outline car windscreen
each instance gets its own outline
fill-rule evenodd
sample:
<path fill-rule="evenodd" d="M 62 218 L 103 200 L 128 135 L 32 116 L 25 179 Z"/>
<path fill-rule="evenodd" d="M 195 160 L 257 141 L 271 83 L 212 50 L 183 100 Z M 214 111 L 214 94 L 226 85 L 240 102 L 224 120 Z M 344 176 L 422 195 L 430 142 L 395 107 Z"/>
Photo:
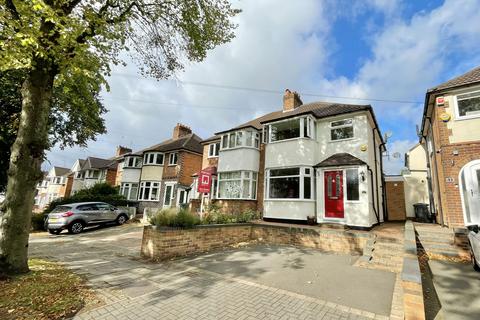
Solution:
<path fill-rule="evenodd" d="M 50 212 L 52 213 L 56 213 L 65 212 L 71 210 L 71 207 L 69 206 L 59 206 L 55 207 L 55 209 Z"/>

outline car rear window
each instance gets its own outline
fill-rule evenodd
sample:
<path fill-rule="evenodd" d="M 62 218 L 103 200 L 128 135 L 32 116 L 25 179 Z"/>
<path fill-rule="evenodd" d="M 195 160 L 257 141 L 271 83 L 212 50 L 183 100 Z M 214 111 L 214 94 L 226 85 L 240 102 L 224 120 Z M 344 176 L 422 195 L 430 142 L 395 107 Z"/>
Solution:
<path fill-rule="evenodd" d="M 50 212 L 52 213 L 56 213 L 69 211 L 72 208 L 69 206 L 58 206 L 56 207 L 55 208 L 55 209 Z"/>

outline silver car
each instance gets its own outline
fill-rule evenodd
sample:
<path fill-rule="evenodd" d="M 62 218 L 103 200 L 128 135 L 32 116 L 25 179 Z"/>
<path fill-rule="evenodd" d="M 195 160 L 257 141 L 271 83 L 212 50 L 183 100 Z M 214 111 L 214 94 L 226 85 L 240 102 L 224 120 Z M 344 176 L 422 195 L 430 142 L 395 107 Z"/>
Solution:
<path fill-rule="evenodd" d="M 62 205 L 58 206 L 47 215 L 46 226 L 50 234 L 59 234 L 62 230 L 67 229 L 70 233 L 77 234 L 83 231 L 86 226 L 95 225 L 99 225 L 114 222 L 119 225 L 123 224 L 128 220 L 128 216 L 126 212 L 104 202 L 85 202 L 81 203 L 75 203 Z"/>
<path fill-rule="evenodd" d="M 480 271 L 480 236 L 479 227 L 480 226 L 477 225 L 473 226 L 469 226 L 469 230 L 468 238 L 470 243 L 471 255 L 471 256 L 473 267 L 476 271 Z"/>

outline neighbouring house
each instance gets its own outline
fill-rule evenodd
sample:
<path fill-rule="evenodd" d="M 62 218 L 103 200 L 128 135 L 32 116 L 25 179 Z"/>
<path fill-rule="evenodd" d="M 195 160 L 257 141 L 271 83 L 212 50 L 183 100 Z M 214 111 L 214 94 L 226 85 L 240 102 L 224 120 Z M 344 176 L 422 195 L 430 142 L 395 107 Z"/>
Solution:
<path fill-rule="evenodd" d="M 419 131 L 420 140 L 427 152 L 427 166 L 429 175 L 430 209 L 436 215 L 438 223 L 452 227 L 459 227 L 474 224 L 480 224 L 480 66 L 466 73 L 427 90 L 421 127 Z"/>
<path fill-rule="evenodd" d="M 172 138 L 150 147 L 130 155 L 126 155 L 124 160 L 128 159 L 129 162 L 126 167 L 124 161 L 121 185 L 121 193 L 131 195 L 135 193 L 135 188 L 138 188 L 138 194 L 139 210 L 143 212 L 145 208 L 152 209 L 173 207 L 177 207 L 188 203 L 194 174 L 200 170 L 202 165 L 202 151 L 201 138 L 192 132 L 191 128 L 182 124 L 178 124 L 174 127 Z"/>
<path fill-rule="evenodd" d="M 54 200 L 67 196 L 67 185 L 68 175 L 71 169 L 55 166 L 54 165 L 44 177 L 42 181 L 37 185 L 37 194 L 35 198 L 35 211 L 42 211 L 48 204 Z"/>
<path fill-rule="evenodd" d="M 426 153 L 423 145 L 419 143 L 412 147 L 409 151 L 405 153 L 405 168 L 402 172 L 402 175 L 404 183 L 404 191 L 405 203 L 406 217 L 411 218 L 415 217 L 414 204 L 421 203 L 429 204 L 428 182 Z"/>
<path fill-rule="evenodd" d="M 204 147 L 203 169 L 211 167 L 212 179 L 209 198 L 225 211 L 239 211 L 250 209 L 261 211 L 264 218 L 295 220 L 306 220 L 311 217 L 320 223 L 336 223 L 368 228 L 384 220 L 382 164 L 382 156 L 385 146 L 371 106 L 321 102 L 303 104 L 298 93 L 286 89 L 282 109 L 265 115 L 233 128 L 216 133 L 215 137 L 203 141 Z"/>

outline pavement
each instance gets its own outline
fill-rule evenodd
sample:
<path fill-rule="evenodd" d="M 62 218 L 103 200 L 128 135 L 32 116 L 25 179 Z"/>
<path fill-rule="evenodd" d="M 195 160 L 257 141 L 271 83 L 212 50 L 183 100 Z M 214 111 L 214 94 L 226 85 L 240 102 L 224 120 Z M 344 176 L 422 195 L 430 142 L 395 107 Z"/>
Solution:
<path fill-rule="evenodd" d="M 302 319 L 387 319 L 390 312 L 395 274 L 386 271 L 363 269 L 352 265 L 358 257 L 325 254 L 317 251 L 284 246 L 256 246 L 239 248 L 161 263 L 154 263 L 143 260 L 139 256 L 142 234 L 142 225 L 128 224 L 123 226 L 89 230 L 79 235 L 61 234 L 57 236 L 44 233 L 31 234 L 29 250 L 31 257 L 40 257 L 62 262 L 74 271 L 85 276 L 89 285 L 94 289 L 102 304 L 97 306 L 84 308 L 76 315 L 75 319 Z"/>
<path fill-rule="evenodd" d="M 434 288 L 441 306 L 440 312 L 436 315 L 435 319 L 475 320 L 480 319 L 480 272 L 476 272 L 470 264 L 466 264 L 453 262 L 432 260 L 428 262 L 432 275 Z"/>

